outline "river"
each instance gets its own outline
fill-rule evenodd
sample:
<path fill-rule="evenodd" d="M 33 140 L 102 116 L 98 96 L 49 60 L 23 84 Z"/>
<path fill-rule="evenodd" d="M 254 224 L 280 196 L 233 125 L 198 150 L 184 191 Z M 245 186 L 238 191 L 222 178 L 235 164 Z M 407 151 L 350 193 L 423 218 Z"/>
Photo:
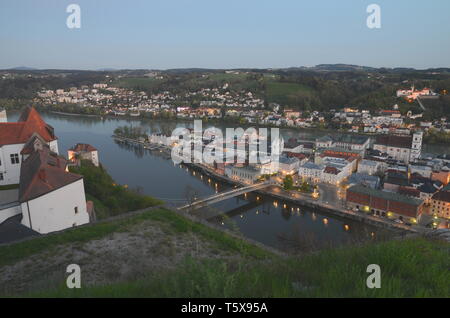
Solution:
<path fill-rule="evenodd" d="M 150 132 L 170 132 L 177 126 L 192 126 L 192 123 L 170 122 L 156 120 L 122 119 L 109 118 L 105 119 L 48 113 L 42 113 L 44 120 L 55 128 L 58 141 L 60 154 L 67 156 L 67 150 L 77 143 L 89 143 L 98 149 L 101 163 L 118 183 L 127 185 L 131 188 L 136 188 L 144 193 L 164 200 L 171 204 L 180 203 L 193 193 L 197 196 L 202 197 L 226 190 L 230 186 L 209 178 L 189 168 L 175 165 L 169 160 L 141 148 L 136 148 L 115 142 L 111 136 L 116 127 L 126 125 L 140 126 Z M 321 213 L 300 206 L 278 202 L 268 197 L 256 198 L 256 194 L 249 194 L 214 204 L 211 208 L 223 212 L 221 216 L 212 219 L 209 221 L 241 233 L 247 237 L 281 250 L 290 252 L 307 251 L 357 242 L 390 238 L 394 233 L 361 223 Z M 285 137 L 295 136 L 304 139 L 313 139 L 327 132 L 313 132 L 282 129 L 281 134 Z M 8 115 L 8 121 L 17 121 L 19 114 L 11 111 Z"/>

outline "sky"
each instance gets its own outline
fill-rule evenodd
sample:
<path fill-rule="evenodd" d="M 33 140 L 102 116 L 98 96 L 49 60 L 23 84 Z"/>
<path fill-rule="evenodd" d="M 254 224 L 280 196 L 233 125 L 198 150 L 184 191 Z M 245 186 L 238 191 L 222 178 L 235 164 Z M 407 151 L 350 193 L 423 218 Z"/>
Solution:
<path fill-rule="evenodd" d="M 0 0 L 0 69 L 23 66 L 45 69 L 70 69 L 135 68 L 158 69 L 185 68 L 279 68 L 341 63 L 380 67 L 411 67 L 421 69 L 436 67 L 450 67 L 450 1 L 445 0 L 257 0 L 55 0 Z M 71 4 L 78 4 L 81 9 L 81 29 L 69 29 L 65 23 L 69 15 L 65 9 Z M 381 7 L 381 29 L 371 29 L 367 27 L 367 6 L 374 3 Z"/>

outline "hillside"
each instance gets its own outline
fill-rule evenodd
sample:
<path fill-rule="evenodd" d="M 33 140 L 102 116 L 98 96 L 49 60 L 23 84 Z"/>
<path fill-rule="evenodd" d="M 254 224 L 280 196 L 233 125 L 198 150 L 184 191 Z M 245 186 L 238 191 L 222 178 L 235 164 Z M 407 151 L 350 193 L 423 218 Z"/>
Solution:
<path fill-rule="evenodd" d="M 298 257 L 281 255 L 206 225 L 197 223 L 175 212 L 162 208 L 155 208 L 143 212 L 125 215 L 96 224 L 77 228 L 0 248 L 0 296 L 78 297 L 292 297 L 450 297 L 449 244 L 420 238 L 401 240 L 323 251 Z M 80 264 L 82 271 L 82 289 L 69 291 L 65 286 L 65 268 L 70 263 Z M 367 289 L 365 283 L 368 275 L 366 269 L 368 264 L 380 264 L 382 289 Z"/>

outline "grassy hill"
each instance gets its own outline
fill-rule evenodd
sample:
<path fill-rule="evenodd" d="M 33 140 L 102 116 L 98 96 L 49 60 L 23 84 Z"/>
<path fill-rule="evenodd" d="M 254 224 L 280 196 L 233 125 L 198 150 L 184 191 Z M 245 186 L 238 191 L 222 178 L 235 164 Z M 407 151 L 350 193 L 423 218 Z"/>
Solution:
<path fill-rule="evenodd" d="M 192 220 L 172 211 L 161 208 L 154 208 L 142 213 L 129 215 L 8 246 L 0 247 L 0 296 L 62 297 L 272 297 L 449 297 L 450 265 L 450 244 L 419 238 L 386 242 L 329 250 L 299 256 L 284 256 Z M 65 267 L 71 263 L 80 264 L 82 271 L 82 289 L 70 290 L 65 287 Z M 366 285 L 368 264 L 378 264 L 381 268 L 381 289 L 368 289 Z"/>

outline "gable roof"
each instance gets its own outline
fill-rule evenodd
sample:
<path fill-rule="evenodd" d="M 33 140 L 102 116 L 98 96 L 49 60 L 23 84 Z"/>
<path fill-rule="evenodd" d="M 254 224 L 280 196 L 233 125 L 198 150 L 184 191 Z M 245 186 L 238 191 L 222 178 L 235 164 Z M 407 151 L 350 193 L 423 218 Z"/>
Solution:
<path fill-rule="evenodd" d="M 71 150 L 77 152 L 90 152 L 97 151 L 97 149 L 91 145 L 89 144 L 87 144 L 77 143 L 75 146 L 70 149 Z"/>
<path fill-rule="evenodd" d="M 36 198 L 65 186 L 81 179 L 82 179 L 82 176 L 65 171 L 66 165 L 66 160 L 52 152 L 47 148 L 39 149 L 32 153 L 22 164 L 20 177 L 19 198 L 19 202 L 25 202 Z"/>
<path fill-rule="evenodd" d="M 44 140 L 37 134 L 33 134 L 33 138 L 32 136 L 26 143 L 21 151 L 21 154 L 30 154 L 34 151 L 38 149 L 42 149 L 45 145 L 46 146 L 48 147 Z"/>
<path fill-rule="evenodd" d="M 33 107 L 27 107 L 21 114 L 18 122 L 14 123 L 0 123 L 0 146 L 11 144 L 22 144 L 27 142 L 33 134 L 37 134 L 47 142 L 49 142 L 57 139 L 54 133 L 53 127 L 47 124 Z"/>

